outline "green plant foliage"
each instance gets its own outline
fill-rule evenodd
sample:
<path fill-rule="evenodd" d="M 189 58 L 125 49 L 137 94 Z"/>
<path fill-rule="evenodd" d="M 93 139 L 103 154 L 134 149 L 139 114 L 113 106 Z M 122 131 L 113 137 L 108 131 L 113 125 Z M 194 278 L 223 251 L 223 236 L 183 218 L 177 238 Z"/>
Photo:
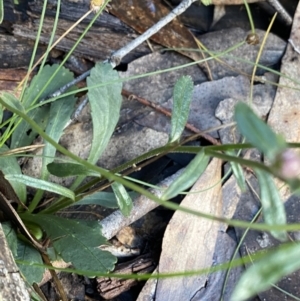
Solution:
<path fill-rule="evenodd" d="M 91 204 L 98 205 L 109 208 L 118 208 L 118 205 L 116 197 L 114 193 L 100 191 L 89 195 L 88 195 L 82 198 L 80 201 L 76 202 L 76 205 L 86 205 Z"/>
<path fill-rule="evenodd" d="M 101 63 L 97 63 L 91 71 L 91 75 L 87 78 L 88 92 L 88 96 L 91 107 L 91 112 L 94 130 L 93 133 L 93 139 L 90 154 L 88 160 L 90 162 L 96 163 L 96 162 L 105 149 L 111 137 L 119 119 L 120 111 L 122 100 L 121 92 L 122 90 L 122 83 L 118 81 L 119 77 L 117 71 L 113 70 L 110 64 Z M 107 85 L 100 86 L 95 88 L 94 86 L 101 83 L 108 83 Z M 109 84 L 112 81 L 116 82 Z"/>
<path fill-rule="evenodd" d="M 266 253 L 265 257 L 259 261 L 255 262 L 252 266 L 247 269 L 240 279 L 233 293 L 231 300 L 234 301 L 240 301 L 247 300 L 258 293 L 267 289 L 273 284 L 279 281 L 283 277 L 292 273 L 300 268 L 300 258 L 299 254 L 300 250 L 300 243 L 292 243 L 290 244 L 286 244 L 279 247 L 274 251 Z"/>
<path fill-rule="evenodd" d="M 264 171 L 258 169 L 254 169 L 256 174 L 259 182 L 260 188 L 260 199 L 262 204 L 262 208 L 265 222 L 270 225 L 282 224 L 286 224 L 286 215 L 284 205 L 280 197 L 279 193 L 275 184 L 273 180 L 272 175 Z M 287 232 L 282 230 L 281 231 L 275 230 L 277 231 L 271 231 L 271 234 L 277 239 L 281 241 L 287 241 Z"/>
<path fill-rule="evenodd" d="M 98 205 L 109 208 L 118 208 L 118 203 L 116 197 L 114 193 L 99 191 L 92 194 L 86 196 L 76 203 L 75 205 L 84 205 L 91 204 Z M 135 192 L 130 192 L 128 193 L 131 198 L 131 199 L 139 195 Z"/>
<path fill-rule="evenodd" d="M 114 193 L 100 191 L 86 196 L 81 199 L 80 201 L 76 202 L 76 205 L 86 205 L 91 204 L 98 205 L 109 208 L 118 208 L 118 205 L 116 197 Z"/>
<path fill-rule="evenodd" d="M 201 0 L 202 3 L 207 6 L 213 3 L 212 2 L 211 0 L 210 0 Z"/>
<path fill-rule="evenodd" d="M 300 180 L 295 178 L 296 179 L 290 179 L 286 180 L 286 181 L 290 188 L 293 194 L 298 195 L 299 197 L 300 193 Z"/>
<path fill-rule="evenodd" d="M 185 170 L 167 189 L 163 194 L 161 198 L 164 200 L 167 200 L 172 198 L 176 196 L 180 193 L 184 191 L 193 185 L 205 170 L 209 161 L 209 157 L 205 155 L 204 150 L 201 150 L 196 156 L 188 165 Z"/>
<path fill-rule="evenodd" d="M 4 11 L 3 0 L 0 0 L 0 25 L 3 21 L 4 15 Z"/>
<path fill-rule="evenodd" d="M 236 179 L 237 183 L 239 186 L 242 192 L 246 190 L 246 186 L 245 179 L 242 166 L 241 165 L 236 163 L 237 162 L 230 162 L 230 164 L 232 168 L 233 173 Z M 227 154 L 231 156 L 236 156 L 235 152 L 233 151 L 226 151 L 226 155 Z"/>
<path fill-rule="evenodd" d="M 22 101 L 23 107 L 27 110 L 35 103 L 33 103 L 36 99 L 39 101 L 56 91 L 62 86 L 73 80 L 73 74 L 65 68 L 61 68 L 54 79 L 48 84 L 49 79 L 59 66 L 60 65 L 55 65 L 49 66 L 47 65 L 33 78 L 30 85 L 24 94 Z M 68 111 L 65 107 L 69 104 L 70 108 L 69 110 L 72 110 L 74 105 L 74 96 L 69 96 L 61 99 L 57 102 L 63 102 L 63 104 L 54 105 L 55 109 L 52 109 L 52 119 L 49 126 L 49 118 L 51 113 L 51 109 L 49 109 L 49 105 L 44 105 L 30 111 L 26 114 L 32 119 L 43 129 L 48 125 L 52 131 L 53 125 L 56 130 L 60 122 L 64 123 L 69 116 L 69 115 L 63 117 L 61 121 L 53 119 L 53 113 L 57 112 L 60 113 L 60 118 L 62 113 Z M 36 134 L 25 121 L 21 121 L 20 125 L 14 131 L 12 136 L 11 147 L 14 148 L 30 145 L 35 138 Z M 55 136 L 60 136 L 59 131 Z"/>
<path fill-rule="evenodd" d="M 3 229 L 4 235 L 5 233 L 6 240 L 13 255 L 15 257 L 17 256 L 17 252 L 18 244 L 17 236 L 10 222 L 2 222 L 1 224 Z"/>
<path fill-rule="evenodd" d="M 88 96 L 91 108 L 91 113 L 93 125 L 93 136 L 91 148 L 89 156 L 87 160 L 91 163 L 95 164 L 105 149 L 110 139 L 117 124 L 119 117 L 122 99 L 121 93 L 122 87 L 121 81 L 118 81 L 119 77 L 117 71 L 113 70 L 110 64 L 106 63 L 97 63 L 91 71 L 91 75 L 87 78 Z M 73 188 L 77 187 L 83 179 L 83 177 L 79 177 L 76 182 L 72 186 Z M 102 82 L 103 85 L 99 86 Z"/>
<path fill-rule="evenodd" d="M 61 136 L 68 121 L 69 121 L 75 105 L 76 99 L 74 95 L 70 95 L 52 103 L 51 103 L 49 119 L 45 132 L 50 137 L 56 142 L 58 142 Z M 53 145 L 46 141 L 44 141 L 45 145 L 43 149 L 43 153 L 41 173 L 40 178 L 46 181 L 49 177 L 49 172 L 47 168 L 47 165 L 54 160 L 56 149 Z M 29 209 L 32 211 L 36 206 L 42 197 L 44 191 L 39 190 L 36 194 Z M 73 79 L 71 72 L 67 77 Z M 68 92 L 75 89 L 73 88 L 67 90 Z"/>
<path fill-rule="evenodd" d="M 32 237 L 38 241 L 42 239 L 43 235 L 43 232 L 39 225 L 36 224 L 36 223 L 28 221 L 24 221 L 24 223 L 27 229 L 32 236 Z"/>
<path fill-rule="evenodd" d="M 5 178 L 9 181 L 15 181 L 19 183 L 25 184 L 27 186 L 33 187 L 39 189 L 45 190 L 51 192 L 53 192 L 71 199 L 75 201 L 75 196 L 74 192 L 60 185 L 46 181 L 38 179 L 24 175 L 6 175 Z"/>
<path fill-rule="evenodd" d="M 65 127 L 67 123 L 70 119 L 71 115 L 74 110 L 76 99 L 74 95 L 70 95 L 52 103 L 51 102 L 49 121 L 45 130 L 46 134 L 50 137 L 55 141 L 58 142 L 63 133 Z M 53 161 L 53 156 L 54 158 L 56 152 L 56 148 L 52 145 L 46 141 L 43 150 L 43 162 L 42 167 L 41 178 L 46 180 L 49 175 L 47 168 L 47 164 Z M 73 76 L 69 71 L 67 74 L 64 70 L 64 73 L 68 80 L 73 80 Z M 70 89 L 66 92 L 68 92 L 75 89 Z"/>
<path fill-rule="evenodd" d="M 101 175 L 100 174 L 87 168 L 84 166 L 77 163 L 55 163 L 55 162 L 47 165 L 48 171 L 52 174 L 58 177 L 63 177 L 80 176 L 78 175 L 87 176 L 91 176 L 98 177 Z"/>
<path fill-rule="evenodd" d="M 25 219 L 29 219 L 40 225 L 50 238 L 52 240 L 54 249 L 64 261 L 72 263 L 76 269 L 95 271 L 104 273 L 113 270 L 116 259 L 110 252 L 104 251 L 98 248 L 100 245 L 107 244 L 106 239 L 101 234 L 101 226 L 97 221 L 83 222 L 76 220 L 70 220 L 51 215 L 41 215 L 43 214 L 33 215 L 26 214 L 22 215 Z"/>
<path fill-rule="evenodd" d="M 193 82 L 191 76 L 182 76 L 176 83 L 174 88 L 173 97 L 173 106 L 171 122 L 171 126 L 170 143 L 172 143 L 180 139 L 180 137 L 184 129 L 187 122 L 190 108 L 190 104 L 192 99 L 193 87 Z"/>
<path fill-rule="evenodd" d="M 120 208 L 120 210 L 124 216 L 129 216 L 133 206 L 132 200 L 128 193 L 123 185 L 117 182 L 113 182 L 111 186 L 115 194 L 119 208 Z"/>
<path fill-rule="evenodd" d="M 286 147 L 286 143 L 282 137 L 273 132 L 271 128 L 264 122 L 253 112 L 249 106 L 241 102 L 236 105 L 235 110 L 235 119 L 237 123 L 238 128 L 241 133 L 246 139 L 249 142 L 259 150 L 263 152 L 271 161 L 275 159 L 277 155 L 283 151 Z"/>
<path fill-rule="evenodd" d="M 18 110 L 24 113 L 25 111 L 24 107 L 14 95 L 10 93 L 3 91 L 2 93 L 1 91 L 0 97 L 4 102 Z"/>
<path fill-rule="evenodd" d="M 4 111 L 2 105 L 0 105 L 0 125 L 3 121 L 3 115 Z"/>
<path fill-rule="evenodd" d="M 4 175 L 7 174 L 17 174 L 21 175 L 22 173 L 21 169 L 17 161 L 17 158 L 13 156 L 1 156 L 1 153 L 9 151 L 9 148 L 5 145 L 3 145 L 0 149 L 0 169 L 3 173 Z M 24 203 L 26 202 L 27 194 L 26 189 L 26 185 L 22 183 L 17 183 L 13 181 L 10 182 L 10 183 L 13 189 L 17 195 L 20 201 Z M 13 200 L 16 201 L 18 200 Z"/>
<path fill-rule="evenodd" d="M 18 248 L 17 255 L 14 259 L 24 261 L 31 263 L 36 263 L 43 264 L 43 261 L 39 251 L 38 251 L 30 245 L 26 243 L 19 239 L 18 242 Z M 29 284 L 38 283 L 42 280 L 44 272 L 45 272 L 45 268 L 38 267 L 26 264 L 20 264 L 19 262 L 18 266 L 22 274 L 25 278 L 26 280 Z"/>

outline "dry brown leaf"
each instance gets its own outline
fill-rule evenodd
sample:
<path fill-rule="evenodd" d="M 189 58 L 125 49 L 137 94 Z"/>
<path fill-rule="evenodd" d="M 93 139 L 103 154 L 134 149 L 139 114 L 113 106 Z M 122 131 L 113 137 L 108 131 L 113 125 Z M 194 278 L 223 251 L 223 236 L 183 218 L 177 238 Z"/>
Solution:
<path fill-rule="evenodd" d="M 214 221 L 194 216 L 178 210 L 173 216 L 166 230 L 163 241 L 162 250 L 159 266 L 159 273 L 167 273 L 196 270 L 211 267 L 216 242 L 217 234 L 220 227 L 219 223 Z M 182 206 L 205 213 L 220 216 L 222 211 L 221 174 L 221 161 L 217 159 L 213 159 L 204 173 L 193 186 L 190 192 L 205 190 L 200 193 L 188 194 L 181 203 Z M 198 291 L 204 288 L 207 280 L 207 275 L 201 275 L 192 277 L 181 277 L 162 279 L 158 280 L 155 300 L 191 300 Z"/>

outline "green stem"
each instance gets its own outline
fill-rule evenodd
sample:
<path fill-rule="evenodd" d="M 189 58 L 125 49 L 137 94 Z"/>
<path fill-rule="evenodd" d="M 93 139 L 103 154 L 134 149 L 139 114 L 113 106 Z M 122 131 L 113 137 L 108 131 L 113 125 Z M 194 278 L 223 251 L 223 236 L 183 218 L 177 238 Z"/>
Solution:
<path fill-rule="evenodd" d="M 6 103 L 0 98 L 0 103 L 5 107 L 14 113 L 18 115 L 23 119 L 30 124 L 31 128 L 37 132 L 43 139 L 47 141 L 55 147 L 58 151 L 95 172 L 97 172 L 110 181 L 117 181 L 128 188 L 137 192 L 143 195 L 161 205 L 167 208 L 174 210 L 178 210 L 200 217 L 224 223 L 228 224 L 232 226 L 244 228 L 249 228 L 264 231 L 289 230 L 300 230 L 300 224 L 292 224 L 288 225 L 284 224 L 279 225 L 253 224 L 237 220 L 231 220 L 226 218 L 218 217 L 200 212 L 195 211 L 168 201 L 164 201 L 147 190 L 127 180 L 104 169 L 94 165 L 79 157 L 70 152 L 66 149 L 57 143 L 51 138 L 41 130 L 37 123 L 32 120 L 24 113 L 11 106 Z M 44 213 L 50 214 L 56 212 L 45 209 L 40 213 Z M 237 159 L 236 157 L 232 157 L 232 159 Z M 33 211 L 32 207 L 29 212 Z"/>

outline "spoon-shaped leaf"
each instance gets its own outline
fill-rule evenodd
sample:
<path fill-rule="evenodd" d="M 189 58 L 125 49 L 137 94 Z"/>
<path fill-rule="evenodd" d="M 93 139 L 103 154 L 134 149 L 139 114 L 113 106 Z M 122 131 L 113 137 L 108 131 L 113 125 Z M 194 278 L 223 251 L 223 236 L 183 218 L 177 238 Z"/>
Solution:
<path fill-rule="evenodd" d="M 171 126 L 170 143 L 177 141 L 180 137 L 184 129 L 188 119 L 189 112 L 191 100 L 192 100 L 193 84 L 192 78 L 189 76 L 182 76 L 176 83 L 174 88 L 173 99 L 173 108 L 171 122 Z"/>
<path fill-rule="evenodd" d="M 274 160 L 276 156 L 286 148 L 286 144 L 283 138 L 275 133 L 268 125 L 255 114 L 249 106 L 241 102 L 236 105 L 235 110 L 235 119 L 237 123 L 238 128 L 242 135 L 254 146 L 265 154 L 270 160 Z"/>
<path fill-rule="evenodd" d="M 256 262 L 249 268 L 246 271 L 242 276 L 237 284 L 232 296 L 231 301 L 240 301 L 247 300 L 258 293 L 267 289 L 273 284 L 277 282 L 284 276 L 288 275 L 292 273 L 300 268 L 300 243 L 292 243 L 290 244 L 283 245 L 279 247 L 279 248 L 272 252 L 268 252 L 264 258 L 257 262 Z"/>
<path fill-rule="evenodd" d="M 262 208 L 265 222 L 270 225 L 282 224 L 286 224 L 286 217 L 284 205 L 281 199 L 277 188 L 273 180 L 272 175 L 262 170 L 256 169 L 255 171 L 259 182 L 260 188 L 260 199 L 262 204 Z M 278 231 L 271 231 L 271 234 L 277 239 L 281 241 L 287 241 L 287 232 L 282 230 Z"/>

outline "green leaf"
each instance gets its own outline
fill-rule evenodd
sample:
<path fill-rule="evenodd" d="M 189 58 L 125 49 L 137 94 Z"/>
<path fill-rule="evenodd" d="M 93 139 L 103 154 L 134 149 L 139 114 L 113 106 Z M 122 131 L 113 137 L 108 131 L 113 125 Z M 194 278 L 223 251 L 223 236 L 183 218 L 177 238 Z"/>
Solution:
<path fill-rule="evenodd" d="M 64 261 L 72 263 L 76 269 L 87 270 L 101 272 L 108 272 L 114 269 L 114 266 L 116 259 L 110 252 L 104 251 L 98 248 L 100 245 L 107 244 L 106 240 L 101 234 L 101 225 L 96 221 L 83 222 L 76 220 L 70 220 L 51 215 L 32 215 L 24 214 L 23 216 L 32 220 L 36 223 L 38 223 L 49 236 L 53 243 L 53 246 L 57 253 L 62 257 Z"/>
<path fill-rule="evenodd" d="M 19 100 L 12 94 L 7 92 L 1 92 L 0 97 L 3 101 L 4 102 L 10 106 L 24 113 L 25 111 L 24 107 L 23 106 Z"/>
<path fill-rule="evenodd" d="M 111 65 L 107 63 L 97 63 L 91 71 L 91 75 L 87 78 L 88 96 L 91 108 L 91 113 L 93 125 L 93 135 L 90 153 L 88 158 L 88 162 L 95 164 L 105 149 L 113 133 L 119 119 L 120 110 L 122 101 L 121 90 L 122 92 L 122 82 L 117 80 L 119 79 L 118 72 L 112 69 Z M 84 177 L 79 177 L 72 186 L 73 189 L 78 186 L 82 181 Z M 96 87 L 94 86 L 102 83 L 103 86 Z"/>
<path fill-rule="evenodd" d="M 24 221 L 24 224 L 26 228 L 30 234 L 34 239 L 38 241 L 42 239 L 43 236 L 43 232 L 39 225 L 31 221 Z"/>
<path fill-rule="evenodd" d="M 265 257 L 259 261 L 255 263 L 245 271 L 236 286 L 231 298 L 232 301 L 240 301 L 247 300 L 258 293 L 267 289 L 273 284 L 277 283 L 281 278 L 292 273 L 300 268 L 300 243 L 292 243 L 283 245 L 271 252 L 267 252 Z"/>
<path fill-rule="evenodd" d="M 52 103 L 51 102 L 49 121 L 46 128 L 45 132 L 50 137 L 56 142 L 58 142 L 63 133 L 65 127 L 69 120 L 71 115 L 74 110 L 76 99 L 75 95 L 69 95 L 71 96 L 64 97 Z M 47 165 L 52 162 L 56 152 L 56 148 L 46 141 L 43 150 L 43 161 L 41 175 L 41 179 L 47 180 L 49 175 L 47 168 Z M 61 69 L 62 74 L 63 82 L 71 82 L 74 78 L 73 74 L 65 68 Z M 71 88 L 65 92 L 70 92 L 76 88 Z"/>
<path fill-rule="evenodd" d="M 118 205 L 115 194 L 110 192 L 106 192 L 100 191 L 84 197 L 79 201 L 74 204 L 75 205 L 87 205 L 91 204 L 98 205 L 105 207 L 112 208 L 118 208 Z"/>
<path fill-rule="evenodd" d="M 133 206 L 132 200 L 128 193 L 123 185 L 117 182 L 113 182 L 111 186 L 115 194 L 119 208 L 120 208 L 120 210 L 124 216 L 129 216 Z"/>
<path fill-rule="evenodd" d="M 0 123 L 4 122 L 3 121 L 3 118 L 4 110 L 2 105 L 0 105 Z"/>
<path fill-rule="evenodd" d="M 212 0 L 201 0 L 202 3 L 207 6 L 211 4 L 212 4 Z"/>
<path fill-rule="evenodd" d="M 231 162 L 230 160 L 230 164 L 232 168 L 233 173 L 236 179 L 237 183 L 242 191 L 246 191 L 246 184 L 244 175 L 242 166 L 239 164 L 235 162 Z M 236 156 L 235 152 L 233 151 L 226 151 L 226 155 L 227 154 L 231 156 Z"/>
<path fill-rule="evenodd" d="M 11 138 L 11 145 L 10 145 L 12 149 L 30 145 L 36 137 L 37 133 L 31 129 L 29 124 L 22 120 L 18 126 L 13 132 Z M 27 115 L 38 124 L 40 128 L 44 130 L 45 129 L 49 119 L 49 105 L 45 105 L 28 112 Z"/>
<path fill-rule="evenodd" d="M 48 65 L 43 68 L 32 80 L 29 87 L 25 91 L 22 101 L 24 107 L 27 110 L 32 106 L 33 102 L 47 83 L 49 79 L 59 66 L 55 64 L 51 66 Z M 11 147 L 14 148 L 30 145 L 35 138 L 36 134 L 25 121 L 22 121 L 16 129 L 12 135 Z M 40 96 L 39 95 L 38 101 L 42 100 L 47 96 L 56 91 L 62 86 L 68 83 L 73 77 L 71 73 L 66 68 L 61 68 L 52 81 L 47 86 Z M 44 105 L 28 112 L 28 116 L 36 122 L 43 129 L 45 129 L 48 123 L 50 112 L 49 105 Z M 71 100 L 70 107 L 72 107 L 73 104 Z M 71 96 L 66 98 L 70 99 L 73 97 Z M 64 101 L 63 99 L 60 101 Z"/>
<path fill-rule="evenodd" d="M 237 126 L 242 135 L 254 146 L 265 154 L 270 160 L 274 160 L 279 153 L 283 151 L 286 147 L 286 143 L 282 137 L 278 135 L 264 122 L 253 112 L 249 106 L 241 102 L 236 105 L 235 110 L 235 119 L 237 123 Z"/>
<path fill-rule="evenodd" d="M 91 112 L 93 124 L 93 137 L 91 149 L 88 161 L 95 164 L 105 149 L 114 131 L 119 119 L 120 111 L 122 100 L 121 92 L 122 90 L 122 82 L 118 81 L 119 77 L 117 71 L 113 70 L 110 64 L 98 63 L 91 71 L 91 75 L 87 78 L 88 96 L 91 107 Z M 111 81 L 116 81 L 115 83 L 93 88 L 92 86 L 102 83 L 110 82 Z"/>
<path fill-rule="evenodd" d="M 16 182 L 25 184 L 27 186 L 33 187 L 39 189 L 45 190 L 51 192 L 53 192 L 71 199 L 75 201 L 75 196 L 74 192 L 60 185 L 46 181 L 34 178 L 24 175 L 5 175 L 5 178 L 9 181 L 16 181 Z"/>
<path fill-rule="evenodd" d="M 0 0 L 0 24 L 3 22 L 4 14 L 3 0 Z"/>
<path fill-rule="evenodd" d="M 74 95 L 69 95 L 58 100 L 52 103 L 51 103 L 49 119 L 45 132 L 50 137 L 56 142 L 58 142 L 63 133 L 65 127 L 69 120 L 71 115 L 74 110 L 76 99 Z M 56 149 L 53 145 L 46 141 L 44 141 L 45 145 L 43 149 L 42 165 L 40 178 L 46 181 L 49 177 L 49 173 L 47 167 L 47 165 L 53 161 L 56 153 Z M 64 81 L 69 82 L 74 79 L 73 73 L 62 67 Z M 43 191 L 39 190 L 36 194 L 32 203 L 32 207 L 39 202 L 43 195 Z M 75 87 L 72 87 L 65 92 L 69 92 L 75 89 Z"/>
<path fill-rule="evenodd" d="M 10 222 L 2 222 L 1 224 L 8 244 L 11 251 L 14 257 L 18 256 L 17 255 L 18 242 L 16 233 L 13 228 Z"/>
<path fill-rule="evenodd" d="M 264 171 L 258 169 L 254 169 L 256 174 L 259 182 L 260 188 L 260 198 L 262 205 L 263 214 L 265 222 L 269 225 L 286 224 L 286 217 L 284 205 L 280 197 L 279 193 L 275 184 L 273 180 L 272 175 Z M 282 230 L 278 230 L 269 232 L 276 238 L 281 241 L 286 241 L 288 236 L 286 231 Z"/>
<path fill-rule="evenodd" d="M 15 259 L 18 260 L 26 261 L 30 263 L 36 263 L 43 264 L 43 261 L 41 256 L 38 250 L 37 250 L 33 247 L 31 245 L 27 244 L 21 240 L 18 240 L 18 251 L 17 255 Z M 29 284 L 38 283 L 42 280 L 44 272 L 45 272 L 45 268 L 38 267 L 27 264 L 27 265 L 18 263 L 18 266 L 22 274 L 25 278 Z"/>
<path fill-rule="evenodd" d="M 300 180 L 295 178 L 296 179 L 290 179 L 286 180 L 286 181 L 289 186 L 292 193 L 293 194 L 300 196 Z"/>
<path fill-rule="evenodd" d="M 100 174 L 96 172 L 91 170 L 80 164 L 76 163 L 55 163 L 55 162 L 47 165 L 48 170 L 51 174 L 56 176 L 59 177 L 66 177 L 83 175 L 84 176 L 91 176 L 98 177 L 101 175 Z"/>
<path fill-rule="evenodd" d="M 99 191 L 92 194 L 88 195 L 84 197 L 79 201 L 74 204 L 75 205 L 86 205 L 91 204 L 98 205 L 109 208 L 118 208 L 118 205 L 116 197 L 114 193 L 108 192 Z M 135 192 L 129 192 L 130 197 L 133 198 L 139 195 Z"/>
<path fill-rule="evenodd" d="M 185 170 L 167 189 L 163 194 L 161 198 L 164 200 L 167 200 L 172 198 L 176 196 L 180 193 L 184 191 L 188 188 L 192 186 L 205 170 L 209 161 L 209 157 L 205 155 L 204 150 L 201 150 L 196 156 L 188 165 Z"/>
<path fill-rule="evenodd" d="M 21 175 L 22 173 L 20 166 L 17 161 L 17 158 L 13 156 L 1 156 L 1 152 L 2 153 L 9 151 L 9 148 L 5 145 L 3 145 L 0 149 L 0 170 L 2 171 L 4 175 L 9 174 L 17 174 Z M 26 185 L 22 184 L 23 183 L 18 183 L 11 181 L 10 183 L 12 187 L 17 195 L 20 201 L 24 203 L 26 203 L 27 194 L 26 189 Z"/>
<path fill-rule="evenodd" d="M 180 139 L 180 137 L 184 129 L 188 119 L 193 90 L 193 82 L 191 76 L 182 76 L 176 83 L 174 88 L 173 97 L 173 108 L 171 122 L 171 126 L 170 143 L 174 142 Z"/>
<path fill-rule="evenodd" d="M 42 89 L 44 89 L 40 96 L 39 96 L 38 100 L 41 100 L 45 98 L 65 84 L 69 82 L 69 80 L 74 77 L 69 70 L 65 68 L 61 68 L 59 72 L 58 72 L 53 80 L 46 86 L 48 81 L 56 70 L 60 67 L 57 63 L 53 65 L 47 65 L 42 68 L 36 76 L 33 77 L 29 86 L 26 90 L 23 97 L 22 101 L 26 110 L 30 107 L 35 99 L 40 93 Z"/>

